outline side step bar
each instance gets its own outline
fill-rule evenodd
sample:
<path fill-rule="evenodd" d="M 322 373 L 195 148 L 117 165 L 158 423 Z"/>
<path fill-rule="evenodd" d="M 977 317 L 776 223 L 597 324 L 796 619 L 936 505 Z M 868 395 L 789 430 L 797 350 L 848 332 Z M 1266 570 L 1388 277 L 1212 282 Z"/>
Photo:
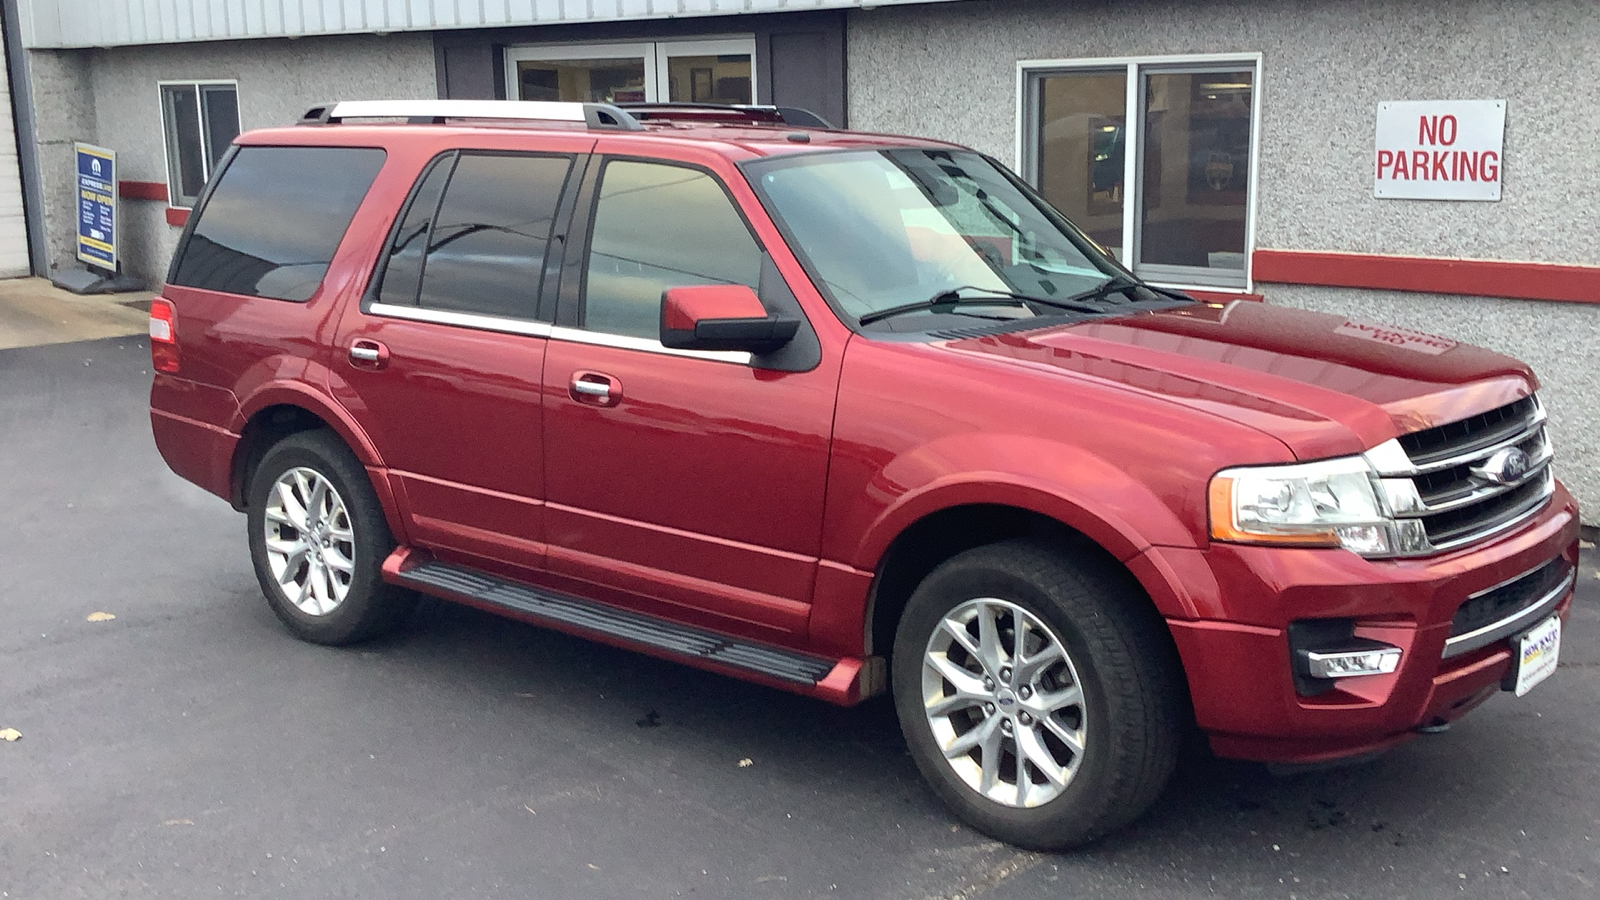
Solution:
<path fill-rule="evenodd" d="M 744 639 L 531 586 L 460 565 L 441 562 L 411 548 L 401 547 L 383 565 L 386 581 L 425 593 L 459 601 L 573 634 L 705 668 L 722 669 L 841 704 L 852 704 L 883 690 L 882 661 L 847 658 L 835 660 Z"/>

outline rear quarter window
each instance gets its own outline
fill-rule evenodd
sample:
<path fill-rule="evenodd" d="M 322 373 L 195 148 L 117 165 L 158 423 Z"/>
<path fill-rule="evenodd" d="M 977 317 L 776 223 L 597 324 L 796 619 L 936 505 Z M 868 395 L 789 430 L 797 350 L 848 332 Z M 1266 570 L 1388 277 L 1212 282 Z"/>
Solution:
<path fill-rule="evenodd" d="M 238 149 L 203 206 L 196 211 L 197 221 L 175 259 L 168 281 L 172 284 L 237 294 L 297 302 L 308 300 L 318 290 L 343 236 L 384 161 L 386 152 L 375 148 L 246 146 Z"/>

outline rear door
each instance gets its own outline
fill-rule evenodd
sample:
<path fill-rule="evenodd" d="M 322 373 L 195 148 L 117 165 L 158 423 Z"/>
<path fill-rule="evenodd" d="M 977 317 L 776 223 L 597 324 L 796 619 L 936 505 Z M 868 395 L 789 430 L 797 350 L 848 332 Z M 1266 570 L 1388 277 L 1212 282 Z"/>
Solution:
<path fill-rule="evenodd" d="M 587 242 L 579 245 L 577 229 L 561 284 L 561 310 L 547 350 L 544 372 L 546 481 L 550 570 L 610 590 L 609 597 L 643 608 L 696 618 L 705 624 L 765 639 L 799 641 L 804 635 L 818 553 L 838 357 L 819 353 L 807 371 L 778 371 L 753 364 L 748 354 L 670 351 L 659 343 L 660 296 L 668 286 L 741 283 L 758 289 L 764 298 L 791 297 L 711 160 L 702 162 L 595 157 L 575 219 L 588 224 Z M 816 341 L 808 327 L 801 339 Z"/>
<path fill-rule="evenodd" d="M 340 328 L 334 393 L 374 440 L 402 498 L 412 544 L 530 568 L 540 566 L 544 553 L 540 378 L 550 326 L 537 315 L 543 277 L 563 200 L 592 140 L 559 140 L 554 151 L 535 153 L 463 149 L 435 156 L 420 176 L 359 309 L 352 305 Z"/>

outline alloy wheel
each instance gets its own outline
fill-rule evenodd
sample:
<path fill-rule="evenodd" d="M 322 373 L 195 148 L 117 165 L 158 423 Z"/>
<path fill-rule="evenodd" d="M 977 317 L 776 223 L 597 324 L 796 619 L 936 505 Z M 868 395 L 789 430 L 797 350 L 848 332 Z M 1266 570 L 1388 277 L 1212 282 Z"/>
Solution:
<path fill-rule="evenodd" d="M 1040 806 L 1058 797 L 1076 775 L 1084 755 L 1088 712 L 1077 672 L 1062 640 L 1036 616 L 1016 604 L 993 598 L 978 598 L 960 604 L 944 616 L 927 643 L 922 666 L 923 707 L 935 741 L 950 768 L 969 787 L 993 802 L 1018 809 Z"/>
<path fill-rule="evenodd" d="M 354 534 L 345 502 L 329 479 L 313 469 L 295 466 L 279 476 L 269 491 L 264 513 L 265 545 L 268 564 L 282 595 L 304 614 L 324 617 L 338 608 L 348 596 L 355 567 Z"/>

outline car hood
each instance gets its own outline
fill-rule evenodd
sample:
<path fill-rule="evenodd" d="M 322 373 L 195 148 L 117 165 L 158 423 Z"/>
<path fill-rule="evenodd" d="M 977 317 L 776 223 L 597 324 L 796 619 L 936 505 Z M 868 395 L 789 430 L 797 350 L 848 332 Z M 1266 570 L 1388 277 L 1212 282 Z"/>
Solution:
<path fill-rule="evenodd" d="M 1078 375 L 1112 383 L 1254 427 L 1281 439 L 1300 460 L 1359 452 L 1398 435 L 1471 416 L 1532 393 L 1538 382 L 1528 366 L 1506 356 L 1434 335 L 1342 317 L 1283 308 L 1252 301 L 1225 304 L 1193 303 L 1153 312 L 1004 334 L 946 340 L 943 351 L 1001 359 L 1038 371 Z"/>

